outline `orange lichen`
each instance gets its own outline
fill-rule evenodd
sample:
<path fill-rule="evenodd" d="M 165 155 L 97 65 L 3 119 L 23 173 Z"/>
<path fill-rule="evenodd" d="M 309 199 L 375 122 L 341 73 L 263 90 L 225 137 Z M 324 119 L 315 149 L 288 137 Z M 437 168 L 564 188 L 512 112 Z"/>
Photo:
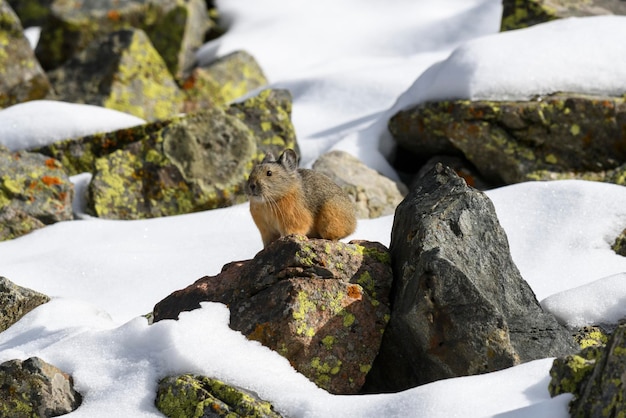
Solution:
<path fill-rule="evenodd" d="M 51 176 L 43 176 L 41 180 L 42 180 L 42 182 L 48 186 L 56 185 L 60 185 L 63 184 L 61 180 L 57 177 Z"/>
<path fill-rule="evenodd" d="M 362 299 L 362 295 L 361 288 L 359 285 L 352 284 L 348 286 L 347 293 L 349 297 L 353 299 L 360 300 Z"/>
<path fill-rule="evenodd" d="M 120 20 L 121 16 L 119 11 L 115 10 L 109 10 L 107 13 L 107 17 L 108 19 L 116 22 Z"/>

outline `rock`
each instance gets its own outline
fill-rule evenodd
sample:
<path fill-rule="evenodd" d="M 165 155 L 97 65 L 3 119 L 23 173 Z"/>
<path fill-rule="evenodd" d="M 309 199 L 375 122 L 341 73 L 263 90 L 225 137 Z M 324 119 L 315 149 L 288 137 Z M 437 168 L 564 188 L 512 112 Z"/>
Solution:
<path fill-rule="evenodd" d="M 391 275 L 388 250 L 380 244 L 361 241 L 348 244 L 317 239 L 308 240 L 303 236 L 288 236 L 274 242 L 250 260 L 228 264 L 217 276 L 202 278 L 186 288 L 175 292 L 157 304 L 154 309 L 154 321 L 176 318 L 180 312 L 198 308 L 201 301 L 223 302 L 230 308 L 232 328 L 276 351 L 288 359 L 294 368 L 324 389 L 337 394 L 351 394 L 358 393 L 376 355 L 389 310 L 388 297 Z"/>
<path fill-rule="evenodd" d="M 417 181 L 428 173 L 439 163 L 451 168 L 455 171 L 456 174 L 464 180 L 468 186 L 481 190 L 486 190 L 492 188 L 493 186 L 484 180 L 480 174 L 465 158 L 456 156 L 444 155 L 437 155 L 432 157 L 418 170 L 411 183 L 412 184 Z"/>
<path fill-rule="evenodd" d="M 261 91 L 258 95 L 249 98 L 239 103 L 234 103 L 226 110 L 227 114 L 236 117 L 246 124 L 252 131 L 254 136 L 257 140 L 259 150 L 262 156 L 269 151 L 278 156 L 287 148 L 294 149 L 298 155 L 299 150 L 294 127 L 291 121 L 292 101 L 291 93 L 287 90 L 279 89 L 269 89 Z"/>
<path fill-rule="evenodd" d="M 616 238 L 614 243 L 611 248 L 618 254 L 626 257 L 626 229 L 624 229 L 620 235 Z"/>
<path fill-rule="evenodd" d="M 38 148 L 31 150 L 59 160 L 69 175 L 75 175 L 86 172 L 94 172 L 96 158 L 104 157 L 133 143 L 147 140 L 158 133 L 166 126 L 180 120 L 179 116 L 132 127 L 109 132 L 90 135 L 83 137 L 63 140 Z"/>
<path fill-rule="evenodd" d="M 597 345 L 583 349 L 579 354 L 556 359 L 550 372 L 551 378 L 549 389 L 552 396 L 564 393 L 571 393 L 575 396 L 569 404 L 570 416 L 590 418 L 601 417 L 616 417 L 626 415 L 626 405 L 624 401 L 626 393 L 626 323 L 621 323 L 613 332 L 605 346 Z"/>
<path fill-rule="evenodd" d="M 40 154 L 25 152 L 10 153 L 6 148 L 0 147 L 0 221 L 0 241 L 14 238 L 25 234 L 46 225 L 65 220 L 73 219 L 72 209 L 73 187 L 71 182 L 58 161 Z"/>
<path fill-rule="evenodd" d="M 244 51 L 237 51 L 218 59 L 204 66 L 194 68 L 190 75 L 182 84 L 183 88 L 189 97 L 186 106 L 186 111 L 188 112 L 216 105 L 225 105 L 267 84 L 267 80 L 261 68 L 252 55 Z"/>
<path fill-rule="evenodd" d="M 215 80 L 221 87 L 222 94 L 227 102 L 231 102 L 258 88 L 265 86 L 268 82 L 264 74 L 262 69 L 253 56 L 245 51 L 235 51 L 216 60 L 200 68 Z"/>
<path fill-rule="evenodd" d="M 7 0 L 8 3 L 13 9 L 19 18 L 24 28 L 36 26 L 40 26 L 44 23 L 51 12 L 51 5 L 54 0 Z"/>
<path fill-rule="evenodd" d="M 423 157 L 441 154 L 457 155 L 462 153 L 491 184 L 508 184 L 543 178 L 550 173 L 597 173 L 615 169 L 626 162 L 626 98 L 585 96 L 573 94 L 557 94 L 525 102 L 504 101 L 500 102 L 459 100 L 426 103 L 398 113 L 390 120 L 389 129 L 400 145 Z"/>
<path fill-rule="evenodd" d="M 30 311 L 40 305 L 48 302 L 50 298 L 45 295 L 27 288 L 21 287 L 13 283 L 9 279 L 0 276 L 0 332 L 4 331 L 19 320 Z"/>
<path fill-rule="evenodd" d="M 184 117 L 170 123 L 144 141 L 134 143 L 96 160 L 95 171 L 88 190 L 88 210 L 92 215 L 110 219 L 140 219 L 181 214 L 227 206 L 245 201 L 244 186 L 246 177 L 252 166 L 258 159 L 256 141 L 248 127 L 234 117 L 227 115 L 218 107 Z"/>
<path fill-rule="evenodd" d="M 491 372 L 532 360 L 574 352 L 575 346 L 570 334 L 559 325 L 552 315 L 542 310 L 529 286 L 522 278 L 511 258 L 506 234 L 499 224 L 493 205 L 484 193 L 471 188 L 449 168 L 440 165 L 419 181 L 396 210 L 390 248 L 394 275 L 391 318 L 384 335 L 379 354 L 370 373 L 365 390 L 369 392 L 398 391 L 441 379 Z"/>
<path fill-rule="evenodd" d="M 615 14 L 626 15 L 626 5 L 623 1 L 603 0 L 580 0 L 576 1 L 550 0 L 503 0 L 503 12 L 501 26 L 502 31 L 518 29 L 561 18 L 600 15 Z"/>
<path fill-rule="evenodd" d="M 320 156 L 313 165 L 313 169 L 324 173 L 339 185 L 350 197 L 355 204 L 358 219 L 373 218 L 393 214 L 397 206 L 408 192 L 405 185 L 385 177 L 368 167 L 355 157 L 343 151 L 333 151 Z"/>
<path fill-rule="evenodd" d="M 258 396 L 246 390 L 228 385 L 221 381 L 209 377 L 187 374 L 178 376 L 166 377 L 159 382 L 157 397 L 155 403 L 159 410 L 168 417 L 222 417 L 235 418 L 239 417 L 268 418 L 277 418 L 281 417 L 269 402 L 261 400 Z"/>
<path fill-rule="evenodd" d="M 148 120 L 167 118 L 178 114 L 182 108 L 184 96 L 167 69 L 165 63 L 154 48 L 146 35 L 142 30 L 133 29 L 114 32 L 95 39 L 81 52 L 57 69 L 49 73 L 49 77 L 60 99 L 69 102 L 91 104 L 121 111 Z"/>
<path fill-rule="evenodd" d="M 47 96 L 51 89 L 49 81 L 46 75 L 36 59 L 28 41 L 24 35 L 20 21 L 11 8 L 5 1 L 0 1 L 0 74 L 0 109 L 19 103 L 31 100 L 41 99 Z"/>
<path fill-rule="evenodd" d="M 74 390 L 72 377 L 53 366 L 36 357 L 32 357 L 24 361 L 12 360 L 0 364 L 0 416 L 16 418 L 51 417 L 67 414 L 77 409 L 82 401 L 82 396 Z"/>
<path fill-rule="evenodd" d="M 51 70 L 59 66 L 84 48 L 95 39 L 105 34 L 123 29 L 136 28 L 145 32 L 175 78 L 182 79 L 195 63 L 195 50 L 202 45 L 205 33 L 211 24 L 207 14 L 206 3 L 202 0 L 123 0 L 100 2 L 91 2 L 72 0 L 53 0 L 52 13 L 43 26 L 39 43 L 35 52 L 46 70 Z"/>

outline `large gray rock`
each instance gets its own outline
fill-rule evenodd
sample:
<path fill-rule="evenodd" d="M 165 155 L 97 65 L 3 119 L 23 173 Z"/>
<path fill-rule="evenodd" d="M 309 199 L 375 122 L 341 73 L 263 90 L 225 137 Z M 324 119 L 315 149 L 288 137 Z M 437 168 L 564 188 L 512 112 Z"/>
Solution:
<path fill-rule="evenodd" d="M 626 181 L 622 171 L 616 170 L 626 162 L 626 98 L 561 93 L 526 101 L 475 101 L 461 100 L 426 103 L 398 113 L 389 121 L 389 130 L 400 145 L 423 158 L 438 155 L 462 155 L 475 166 L 485 180 L 493 184 L 509 184 L 532 180 L 573 177 L 588 178 L 615 182 Z"/>
<path fill-rule="evenodd" d="M 82 103 L 96 105 L 124 112 L 148 120 L 154 120 L 172 117 L 182 111 L 184 96 L 168 70 L 166 64 L 153 46 L 146 34 L 141 29 L 129 29 L 109 33 L 95 39 L 83 50 L 60 67 L 48 74 L 60 100 L 75 103 Z"/>
<path fill-rule="evenodd" d="M 484 193 L 470 188 L 451 169 L 438 165 L 416 185 L 396 211 L 390 248 L 394 275 L 391 318 L 384 335 L 380 351 L 368 378 L 367 391 L 397 391 L 444 378 L 478 374 L 498 370 L 531 360 L 573 352 L 576 346 L 567 331 L 559 325 L 552 315 L 543 311 L 529 286 L 522 278 L 511 258 L 506 235 L 498 222 L 493 205 Z"/>
<path fill-rule="evenodd" d="M 251 260 L 227 264 L 217 276 L 201 278 L 186 288 L 175 292 L 157 304 L 154 309 L 154 321 L 177 318 L 180 312 L 199 308 L 202 301 L 212 301 L 227 304 L 231 313 L 230 327 L 276 351 L 289 360 L 293 367 L 323 389 L 336 394 L 354 394 L 359 392 L 378 350 L 389 312 L 389 289 L 392 279 L 388 250 L 380 244 L 362 241 L 343 243 L 292 235 L 275 241 Z"/>
<path fill-rule="evenodd" d="M 21 23 L 7 2 L 0 0 L 0 75 L 0 109 L 19 103 L 31 100 L 41 99 L 47 96 L 51 89 L 49 81 L 34 54 L 27 39 L 24 35 Z"/>
<path fill-rule="evenodd" d="M 49 364 L 36 356 L 23 361 L 13 360 L 0 364 L 0 416 L 4 417 L 19 418 L 52 417 L 67 414 L 78 408 L 82 401 L 82 396 L 74 390 L 72 377 L 54 366 Z"/>
<path fill-rule="evenodd" d="M 49 297 L 33 290 L 16 285 L 8 279 L 0 276 L 0 332 L 4 331 L 36 307 L 49 301 Z"/>

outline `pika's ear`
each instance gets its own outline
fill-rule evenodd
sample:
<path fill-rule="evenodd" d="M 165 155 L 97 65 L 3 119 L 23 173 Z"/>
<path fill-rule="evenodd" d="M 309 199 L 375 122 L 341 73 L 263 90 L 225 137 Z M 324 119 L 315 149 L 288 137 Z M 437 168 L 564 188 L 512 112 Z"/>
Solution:
<path fill-rule="evenodd" d="M 274 162 L 276 161 L 275 157 L 271 151 L 268 151 L 265 155 L 265 156 L 261 163 L 263 164 L 264 163 Z"/>
<path fill-rule="evenodd" d="M 281 155 L 277 161 L 288 171 L 295 171 L 298 166 L 298 157 L 294 150 L 290 149 L 286 149 Z"/>

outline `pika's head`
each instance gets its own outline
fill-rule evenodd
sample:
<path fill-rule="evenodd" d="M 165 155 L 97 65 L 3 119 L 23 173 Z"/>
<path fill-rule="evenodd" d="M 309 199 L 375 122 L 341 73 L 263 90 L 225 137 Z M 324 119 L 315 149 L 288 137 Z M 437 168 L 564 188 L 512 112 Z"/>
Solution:
<path fill-rule="evenodd" d="M 290 149 L 286 149 L 277 160 L 271 153 L 267 153 L 263 161 L 255 166 L 250 173 L 246 186 L 246 192 L 250 199 L 260 201 L 269 202 L 273 202 L 281 198 L 289 192 L 300 181 L 298 171 L 298 157 L 294 150 Z"/>

